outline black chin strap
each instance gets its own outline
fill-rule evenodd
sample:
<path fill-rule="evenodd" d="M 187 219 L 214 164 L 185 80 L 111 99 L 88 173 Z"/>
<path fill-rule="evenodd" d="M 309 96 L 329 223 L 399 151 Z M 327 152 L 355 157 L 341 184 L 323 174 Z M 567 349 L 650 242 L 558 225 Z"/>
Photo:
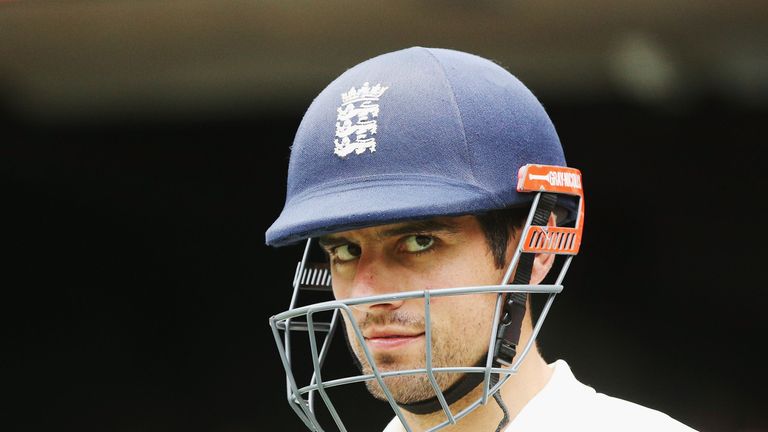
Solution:
<path fill-rule="evenodd" d="M 526 310 L 526 293 L 509 293 L 505 299 L 504 312 L 499 324 L 494 354 L 494 365 L 511 366 L 516 353 L 519 341 L 522 321 Z M 557 195 L 548 193 L 541 193 L 538 205 L 534 212 L 531 225 L 546 226 L 557 201 Z M 530 283 L 535 255 L 534 253 L 522 253 L 519 259 L 512 285 L 526 285 Z M 522 233 L 520 241 L 524 239 L 526 233 Z"/>
<path fill-rule="evenodd" d="M 453 385 L 443 392 L 446 403 L 449 406 L 459 400 L 484 381 L 484 374 L 478 373 L 467 373 L 462 376 Z M 411 403 L 398 403 L 399 406 L 412 413 L 420 415 L 433 413 L 443 409 L 438 398 L 435 396 L 427 399 Z M 476 367 L 485 367 L 485 355 L 479 362 L 474 365 Z"/>

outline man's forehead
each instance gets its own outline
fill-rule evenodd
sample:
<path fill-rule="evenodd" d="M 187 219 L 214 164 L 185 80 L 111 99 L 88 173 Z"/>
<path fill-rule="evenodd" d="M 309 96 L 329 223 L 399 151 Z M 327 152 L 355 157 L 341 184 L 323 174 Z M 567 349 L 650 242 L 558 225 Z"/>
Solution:
<path fill-rule="evenodd" d="M 383 238 L 410 233 L 425 232 L 435 232 L 456 233 L 463 229 L 475 219 L 471 216 L 458 216 L 456 217 L 440 217 L 425 219 L 406 221 L 396 223 L 379 225 L 336 233 L 322 236 L 318 239 L 321 244 L 334 242 L 340 239 L 345 239 L 355 237 L 372 237 Z"/>

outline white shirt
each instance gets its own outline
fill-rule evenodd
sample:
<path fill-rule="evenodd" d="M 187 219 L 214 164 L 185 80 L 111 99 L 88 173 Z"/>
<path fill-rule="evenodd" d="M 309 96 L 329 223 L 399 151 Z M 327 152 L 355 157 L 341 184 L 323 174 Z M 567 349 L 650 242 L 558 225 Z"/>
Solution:
<path fill-rule="evenodd" d="M 571 431 L 610 432 L 621 431 L 690 432 L 694 430 L 663 413 L 637 404 L 596 392 L 593 388 L 581 383 L 576 379 L 565 361 L 559 360 L 549 366 L 555 368 L 552 376 L 547 384 L 523 409 L 510 423 L 504 432 L 541 431 Z"/>
<path fill-rule="evenodd" d="M 694 430 L 663 413 L 637 404 L 596 392 L 593 388 L 581 383 L 576 379 L 565 361 L 559 360 L 549 365 L 554 371 L 548 383 L 535 397 L 531 399 L 506 428 L 504 432 L 614 432 L 618 431 L 627 432 L 695 432 Z M 396 416 L 386 428 L 384 432 L 401 430 L 399 421 Z"/>

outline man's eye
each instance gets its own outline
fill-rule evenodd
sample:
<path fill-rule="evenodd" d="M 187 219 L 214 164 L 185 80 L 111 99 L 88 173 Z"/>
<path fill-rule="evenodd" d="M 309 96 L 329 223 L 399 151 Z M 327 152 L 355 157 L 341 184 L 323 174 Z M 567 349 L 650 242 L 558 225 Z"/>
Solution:
<path fill-rule="evenodd" d="M 350 261 L 355 259 L 359 257 L 361 252 L 360 246 L 352 243 L 348 243 L 335 247 L 332 254 L 334 258 L 341 262 Z"/>
<path fill-rule="evenodd" d="M 405 238 L 404 243 L 404 249 L 408 252 L 414 253 L 424 251 L 432 247 L 435 241 L 434 237 L 429 236 L 425 235 L 412 235 Z"/>

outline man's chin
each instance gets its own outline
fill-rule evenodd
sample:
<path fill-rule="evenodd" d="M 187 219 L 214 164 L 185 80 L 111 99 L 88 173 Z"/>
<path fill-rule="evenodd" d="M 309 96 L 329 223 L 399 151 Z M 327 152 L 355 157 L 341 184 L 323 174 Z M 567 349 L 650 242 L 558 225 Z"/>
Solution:
<path fill-rule="evenodd" d="M 391 376 L 383 378 L 384 383 L 387 389 L 397 404 L 410 404 L 437 397 L 431 383 L 426 374 L 422 372 L 410 375 L 403 375 Z M 444 391 L 459 379 L 460 374 L 454 373 L 436 373 L 435 378 L 440 389 Z M 366 386 L 369 392 L 374 398 L 384 401 L 388 400 L 385 392 L 375 378 L 366 382 Z M 379 366 L 379 372 L 385 372 L 409 369 L 423 369 L 423 365 L 406 368 L 400 368 L 390 365 L 393 367 Z"/>
<path fill-rule="evenodd" d="M 385 377 L 383 381 L 395 401 L 399 404 L 407 404 L 431 398 L 436 396 L 428 380 L 422 373 L 418 375 Z M 374 398 L 384 401 L 388 400 L 384 391 L 376 379 L 366 382 L 368 391 Z"/>

